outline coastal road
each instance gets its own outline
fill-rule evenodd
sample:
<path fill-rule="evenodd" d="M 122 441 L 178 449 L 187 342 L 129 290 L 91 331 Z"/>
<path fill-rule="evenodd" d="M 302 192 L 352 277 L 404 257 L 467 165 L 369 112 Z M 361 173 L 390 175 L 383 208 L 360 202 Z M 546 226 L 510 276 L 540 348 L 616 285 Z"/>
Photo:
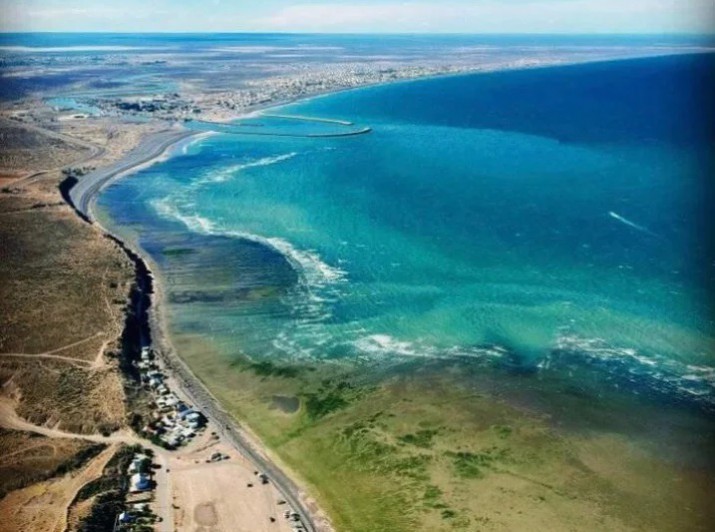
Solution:
<path fill-rule="evenodd" d="M 180 391 L 215 424 L 217 431 L 234 448 L 255 465 L 256 469 L 266 474 L 276 488 L 291 507 L 300 517 L 305 532 L 316 532 L 332 529 L 326 524 L 317 528 L 314 518 L 315 509 L 309 508 L 302 492 L 290 478 L 277 467 L 260 448 L 260 444 L 247 434 L 221 406 L 216 399 L 195 376 L 170 346 L 161 346 L 153 345 L 154 349 L 163 354 L 164 361 L 176 380 Z M 131 151 L 119 161 L 109 166 L 94 171 L 82 177 L 69 191 L 69 195 L 75 209 L 88 219 L 92 221 L 91 208 L 97 194 L 114 179 L 158 157 L 172 145 L 199 132 L 179 129 L 167 129 L 145 137 L 141 145 Z M 172 509 L 171 504 L 167 504 L 167 491 L 162 490 L 158 497 L 160 506 L 167 510 Z M 153 336 L 161 336 L 160 319 L 151 319 Z M 172 523 L 171 512 L 164 512 L 167 523 Z M 132 250 L 138 259 L 147 264 L 136 251 Z M 150 314 L 156 309 L 156 305 L 152 305 Z M 165 478 L 164 483 L 169 484 L 170 479 Z M 111 235 L 120 240 L 117 235 Z M 148 442 L 141 442 L 146 446 Z"/>
<path fill-rule="evenodd" d="M 75 208 L 83 215 L 91 220 L 91 209 L 92 203 L 99 191 L 116 177 L 158 157 L 167 150 L 170 146 L 183 139 L 198 133 L 199 132 L 176 129 L 171 129 L 158 132 L 146 137 L 139 146 L 134 149 L 119 161 L 109 166 L 98 169 L 80 178 L 70 191 L 70 197 Z"/>
<path fill-rule="evenodd" d="M 323 530 L 332 530 L 327 526 L 317 526 L 313 517 L 313 512 L 308 507 L 297 485 L 264 454 L 259 448 L 259 444 L 252 439 L 220 405 L 218 401 L 194 375 L 182 359 L 172 349 L 162 349 L 161 353 L 165 368 L 177 385 L 178 391 L 206 415 L 213 424 L 217 433 L 230 445 L 254 464 L 255 468 L 266 475 L 290 506 L 300 517 L 305 532 L 319 532 Z"/>

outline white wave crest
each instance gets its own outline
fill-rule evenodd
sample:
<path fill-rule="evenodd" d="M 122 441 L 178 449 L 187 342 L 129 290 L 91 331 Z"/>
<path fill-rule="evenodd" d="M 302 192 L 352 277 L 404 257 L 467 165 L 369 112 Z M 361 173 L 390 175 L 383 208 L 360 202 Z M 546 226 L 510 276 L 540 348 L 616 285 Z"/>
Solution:
<path fill-rule="evenodd" d="M 363 353 L 374 356 L 395 355 L 415 357 L 420 356 L 430 356 L 411 342 L 398 340 L 391 336 L 386 334 L 374 334 L 359 338 L 354 342 L 354 346 Z"/>
<path fill-rule="evenodd" d="M 606 366 L 623 377 L 627 374 L 643 382 L 643 379 L 649 380 L 655 388 L 701 398 L 711 405 L 715 403 L 715 367 L 688 364 L 659 354 L 645 355 L 636 349 L 614 346 L 599 338 L 585 338 L 572 334 L 563 334 L 557 340 L 555 346 L 558 351 L 574 354 L 588 362 Z M 545 369 L 558 363 L 553 354 L 541 362 L 538 367 Z"/>
<path fill-rule="evenodd" d="M 498 347 L 466 346 L 455 346 L 447 348 L 440 348 L 422 341 L 409 341 L 399 340 L 387 334 L 374 334 L 363 336 L 352 342 L 353 347 L 362 353 L 373 358 L 404 357 L 438 359 L 450 359 L 460 357 L 476 358 L 480 359 L 499 358 L 503 356 L 505 351 Z"/>
<path fill-rule="evenodd" d="M 211 183 L 218 183 L 227 181 L 233 178 L 244 169 L 273 165 L 290 159 L 299 154 L 296 152 L 291 152 L 281 155 L 261 158 L 253 161 L 229 166 L 222 168 L 211 173 L 197 183 L 200 185 Z"/>
<path fill-rule="evenodd" d="M 234 237 L 258 243 L 271 248 L 284 256 L 301 278 L 305 285 L 311 288 L 321 287 L 339 282 L 347 276 L 343 269 L 329 265 L 322 260 L 316 251 L 298 249 L 285 239 L 277 237 L 266 237 L 246 232 L 224 229 L 212 221 L 197 214 L 189 214 L 183 211 L 194 204 L 186 196 L 193 196 L 195 189 L 209 183 L 223 182 L 233 178 L 242 170 L 276 164 L 290 159 L 298 155 L 297 151 L 274 156 L 266 157 L 222 168 L 209 174 L 195 183 L 192 190 L 186 191 L 182 194 L 169 196 L 152 202 L 152 206 L 159 215 L 166 219 L 180 221 L 191 231 L 198 233 Z M 309 294 L 311 302 L 322 302 L 323 298 L 312 292 Z"/>
<path fill-rule="evenodd" d="M 172 201 L 171 196 L 152 202 L 152 206 L 161 217 L 171 220 L 180 221 L 192 232 L 203 234 L 234 237 L 258 243 L 271 248 L 284 256 L 289 263 L 299 275 L 304 284 L 311 288 L 317 288 L 322 287 L 346 280 L 347 272 L 324 262 L 315 250 L 300 250 L 284 239 L 276 237 L 265 237 L 250 233 L 223 229 L 214 222 L 197 214 L 184 214 Z M 319 296 L 311 293 L 311 301 L 323 300 Z"/>

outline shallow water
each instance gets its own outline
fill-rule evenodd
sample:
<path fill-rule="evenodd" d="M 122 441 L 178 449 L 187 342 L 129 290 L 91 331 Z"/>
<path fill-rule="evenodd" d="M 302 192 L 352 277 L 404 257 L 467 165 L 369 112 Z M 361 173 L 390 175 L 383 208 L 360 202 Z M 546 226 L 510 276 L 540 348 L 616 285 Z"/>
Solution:
<path fill-rule="evenodd" d="M 343 126 L 260 116 L 176 151 L 175 157 L 113 184 L 100 198 L 99 207 L 112 224 L 132 231 L 166 276 L 172 329 L 204 335 L 227 358 L 240 353 L 256 358 L 352 360 L 367 365 L 412 357 L 471 357 L 487 364 L 589 385 L 589 390 L 621 390 L 710 409 L 715 405 L 714 329 L 709 298 L 715 278 L 709 219 L 712 190 L 706 186 L 713 131 L 695 118 L 712 111 L 713 57 L 684 56 L 433 79 L 345 92 L 282 108 L 280 113 L 344 120 L 372 130 L 367 135 L 333 138 L 240 135 L 241 128 L 309 135 Z"/>

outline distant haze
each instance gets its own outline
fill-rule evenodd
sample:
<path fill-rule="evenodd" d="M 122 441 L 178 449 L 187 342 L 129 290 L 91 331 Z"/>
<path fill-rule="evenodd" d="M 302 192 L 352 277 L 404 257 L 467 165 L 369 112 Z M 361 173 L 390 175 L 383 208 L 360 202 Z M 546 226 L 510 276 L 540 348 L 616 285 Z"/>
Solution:
<path fill-rule="evenodd" d="M 711 0 L 447 0 L 443 1 L 349 0 L 313 0 L 293 2 L 286 0 L 239 1 L 225 0 L 126 0 L 119 2 L 108 0 L 0 0 L 0 31 L 131 32 L 230 32 L 253 31 L 275 32 L 436 33 L 711 33 L 715 22 L 715 2 Z"/>

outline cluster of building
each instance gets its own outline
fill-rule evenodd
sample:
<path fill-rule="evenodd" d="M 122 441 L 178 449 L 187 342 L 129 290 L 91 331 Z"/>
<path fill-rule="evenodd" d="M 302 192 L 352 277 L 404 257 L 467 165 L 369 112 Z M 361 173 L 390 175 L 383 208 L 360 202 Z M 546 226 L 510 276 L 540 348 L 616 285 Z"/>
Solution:
<path fill-rule="evenodd" d="M 157 519 L 151 510 L 148 503 L 136 503 L 128 506 L 127 509 L 120 513 L 118 517 L 114 528 L 114 532 L 128 532 L 151 529 L 153 524 Z"/>
<path fill-rule="evenodd" d="M 141 452 L 136 452 L 133 457 L 127 471 L 129 479 L 129 501 L 124 510 L 118 515 L 114 528 L 115 532 L 124 531 L 128 532 L 132 531 L 145 530 L 156 522 L 157 518 L 150 508 L 148 501 L 152 491 L 157 487 L 152 474 L 153 462 L 150 456 Z"/>
<path fill-rule="evenodd" d="M 308 95 L 381 82 L 463 70 L 461 66 L 380 65 L 344 63 L 316 70 L 305 68 L 296 73 L 247 81 L 242 88 L 221 93 L 196 94 L 194 98 L 187 98 L 177 93 L 171 93 L 149 96 L 93 98 L 91 103 L 107 115 L 120 114 L 158 118 L 166 120 L 178 120 L 207 115 L 207 119 L 222 119 L 232 117 L 239 113 L 256 106 L 263 106 L 276 102 L 289 101 Z"/>
<path fill-rule="evenodd" d="M 151 490 L 154 484 L 152 483 L 151 472 L 152 460 L 148 455 L 140 453 L 136 453 L 128 469 L 130 477 L 130 493 L 137 493 Z"/>
<path fill-rule="evenodd" d="M 205 428 L 207 421 L 206 417 L 199 411 L 194 409 L 181 400 L 168 386 L 164 375 L 154 360 L 154 356 L 150 349 L 146 347 L 141 351 L 141 359 L 136 365 L 140 373 L 142 383 L 151 391 L 155 403 L 154 417 L 142 430 L 143 434 L 155 443 L 169 449 L 177 448 L 193 438 L 197 433 Z"/>
<path fill-rule="evenodd" d="M 181 98 L 177 92 L 173 94 L 151 97 L 140 97 L 129 99 L 122 99 L 110 100 L 104 103 L 121 111 L 131 113 L 142 113 L 156 115 L 166 115 L 170 117 L 175 117 L 179 115 L 194 113 L 200 113 L 201 111 L 189 102 Z"/>
<path fill-rule="evenodd" d="M 253 86 L 252 90 L 244 91 L 243 105 L 248 106 L 276 101 L 289 100 L 312 94 L 402 79 L 420 77 L 436 73 L 463 71 L 463 68 L 447 65 L 442 65 L 435 67 L 416 65 L 405 65 L 393 66 L 385 65 L 375 66 L 368 64 L 357 64 L 336 64 L 317 70 L 307 70 L 296 74 L 280 77 L 250 81 L 248 84 Z"/>

